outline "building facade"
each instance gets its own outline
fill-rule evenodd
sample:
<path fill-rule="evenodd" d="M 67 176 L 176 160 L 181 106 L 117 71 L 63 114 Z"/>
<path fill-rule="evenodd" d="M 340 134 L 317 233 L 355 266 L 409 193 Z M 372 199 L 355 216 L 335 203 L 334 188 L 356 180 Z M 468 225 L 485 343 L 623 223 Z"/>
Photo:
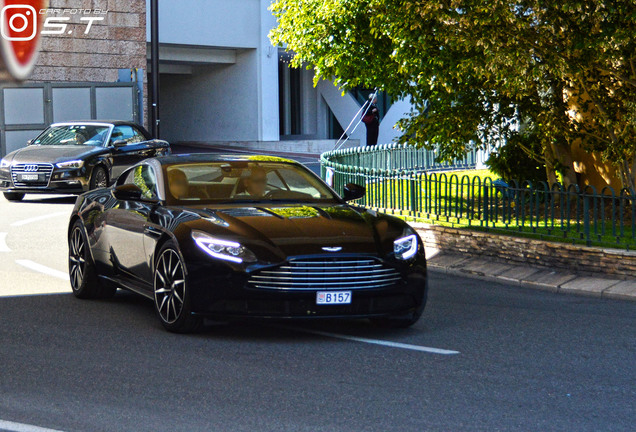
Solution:
<path fill-rule="evenodd" d="M 159 5 L 160 137 L 172 142 L 218 143 L 222 142 L 254 148 L 316 153 L 332 149 L 335 143 L 361 106 L 361 96 L 350 93 L 343 95 L 331 82 L 323 81 L 314 87 L 312 70 L 289 68 L 289 56 L 283 50 L 272 46 L 267 36 L 277 24 L 269 9 L 272 0 L 160 0 Z M 100 118 L 133 120 L 148 126 L 148 78 L 153 73 L 150 69 L 150 2 L 145 0 L 50 0 L 48 8 L 37 11 L 44 23 L 41 50 L 31 78 L 23 83 L 3 83 L 0 92 L 0 155 L 23 146 L 51 122 Z M 392 125 L 411 107 L 401 100 L 391 105 L 383 114 L 379 143 L 390 142 L 397 134 Z M 366 138 L 363 123 L 353 132 L 347 145 L 357 145 Z"/>
<path fill-rule="evenodd" d="M 269 31 L 276 26 L 276 19 L 269 10 L 270 0 L 163 0 L 159 4 L 160 75 L 161 88 L 160 103 L 161 135 L 167 140 L 205 143 L 228 142 L 251 143 L 261 148 L 277 148 L 320 151 L 329 150 L 360 108 L 362 102 L 351 93 L 343 95 L 331 82 L 323 81 L 314 87 L 312 70 L 288 68 L 289 56 L 282 50 L 272 46 L 268 37 Z M 399 134 L 393 127 L 398 119 L 411 108 L 408 102 L 400 101 L 392 104 L 383 115 L 379 143 L 390 142 Z M 365 141 L 365 127 L 361 124 L 351 136 L 351 145 Z M 150 42 L 150 22 L 147 26 L 147 41 Z M 146 17 L 150 16 L 148 3 Z"/>

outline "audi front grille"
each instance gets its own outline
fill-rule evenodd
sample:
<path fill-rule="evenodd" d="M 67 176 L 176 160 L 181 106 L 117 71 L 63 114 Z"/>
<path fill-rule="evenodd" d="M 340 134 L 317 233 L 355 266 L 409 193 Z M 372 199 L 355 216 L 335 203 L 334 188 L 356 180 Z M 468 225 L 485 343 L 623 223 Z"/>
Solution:
<path fill-rule="evenodd" d="M 394 285 L 401 280 L 401 275 L 397 270 L 375 259 L 345 258 L 337 259 L 295 259 L 277 267 L 257 271 L 250 277 L 248 283 L 252 288 L 286 290 L 319 290 L 342 289 L 359 289 L 380 288 Z"/>
<path fill-rule="evenodd" d="M 15 187 L 24 187 L 31 188 L 36 187 L 45 188 L 49 186 L 53 169 L 53 164 L 37 163 L 32 164 L 16 164 L 12 165 L 11 170 L 12 182 Z M 26 181 L 22 178 L 22 175 L 33 175 L 38 174 L 38 179 Z"/>

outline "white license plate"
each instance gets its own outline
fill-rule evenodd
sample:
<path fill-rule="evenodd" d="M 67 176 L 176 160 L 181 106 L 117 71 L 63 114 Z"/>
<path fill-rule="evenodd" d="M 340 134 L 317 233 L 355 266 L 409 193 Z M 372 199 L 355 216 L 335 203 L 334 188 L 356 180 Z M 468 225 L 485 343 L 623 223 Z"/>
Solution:
<path fill-rule="evenodd" d="M 318 305 L 341 304 L 350 304 L 352 299 L 352 295 L 351 291 L 321 291 L 317 293 L 316 302 Z"/>
<path fill-rule="evenodd" d="M 37 174 L 21 174 L 20 176 L 20 180 L 25 181 L 38 181 L 39 179 L 39 175 Z"/>

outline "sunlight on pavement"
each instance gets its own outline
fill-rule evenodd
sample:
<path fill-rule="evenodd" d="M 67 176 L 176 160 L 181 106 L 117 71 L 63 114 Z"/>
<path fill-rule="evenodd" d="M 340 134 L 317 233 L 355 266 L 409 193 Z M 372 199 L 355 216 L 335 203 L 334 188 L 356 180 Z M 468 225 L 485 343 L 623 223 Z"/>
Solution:
<path fill-rule="evenodd" d="M 69 282 L 46 274 L 25 269 L 22 271 L 0 271 L 0 297 L 8 297 L 68 293 L 72 292 Z"/>

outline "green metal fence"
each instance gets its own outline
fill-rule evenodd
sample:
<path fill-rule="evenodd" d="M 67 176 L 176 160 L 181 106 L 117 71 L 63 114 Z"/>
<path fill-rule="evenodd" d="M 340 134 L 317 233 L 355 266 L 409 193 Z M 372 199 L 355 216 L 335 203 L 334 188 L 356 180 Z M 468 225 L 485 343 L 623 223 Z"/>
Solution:
<path fill-rule="evenodd" d="M 436 161 L 437 155 L 435 151 L 416 148 L 405 144 L 384 144 L 376 146 L 348 148 L 324 153 L 321 158 L 325 164 L 339 164 L 347 166 L 362 167 L 372 169 L 397 170 L 407 170 L 416 172 L 455 169 L 466 169 L 476 167 L 477 151 L 470 151 L 463 159 L 459 159 L 451 163 L 440 163 Z"/>
<path fill-rule="evenodd" d="M 456 174 L 451 171 L 441 172 L 434 170 L 465 168 L 472 165 L 464 160 L 443 167 L 434 163 L 427 171 L 425 155 L 417 159 L 415 149 L 406 149 L 402 146 L 380 146 L 376 150 L 363 148 L 329 152 L 321 156 L 322 178 L 330 178 L 335 190 L 341 194 L 346 183 L 356 183 L 366 187 L 367 193 L 357 204 L 381 211 L 423 221 L 527 235 L 544 239 L 631 249 L 636 248 L 636 197 L 633 191 L 623 190 L 617 192 L 608 186 L 599 192 L 591 185 L 582 190 L 575 186 L 565 188 L 559 184 L 549 186 L 545 183 L 515 182 L 506 183 L 502 181 Z M 413 160 L 417 161 L 413 169 L 405 169 Z"/>

